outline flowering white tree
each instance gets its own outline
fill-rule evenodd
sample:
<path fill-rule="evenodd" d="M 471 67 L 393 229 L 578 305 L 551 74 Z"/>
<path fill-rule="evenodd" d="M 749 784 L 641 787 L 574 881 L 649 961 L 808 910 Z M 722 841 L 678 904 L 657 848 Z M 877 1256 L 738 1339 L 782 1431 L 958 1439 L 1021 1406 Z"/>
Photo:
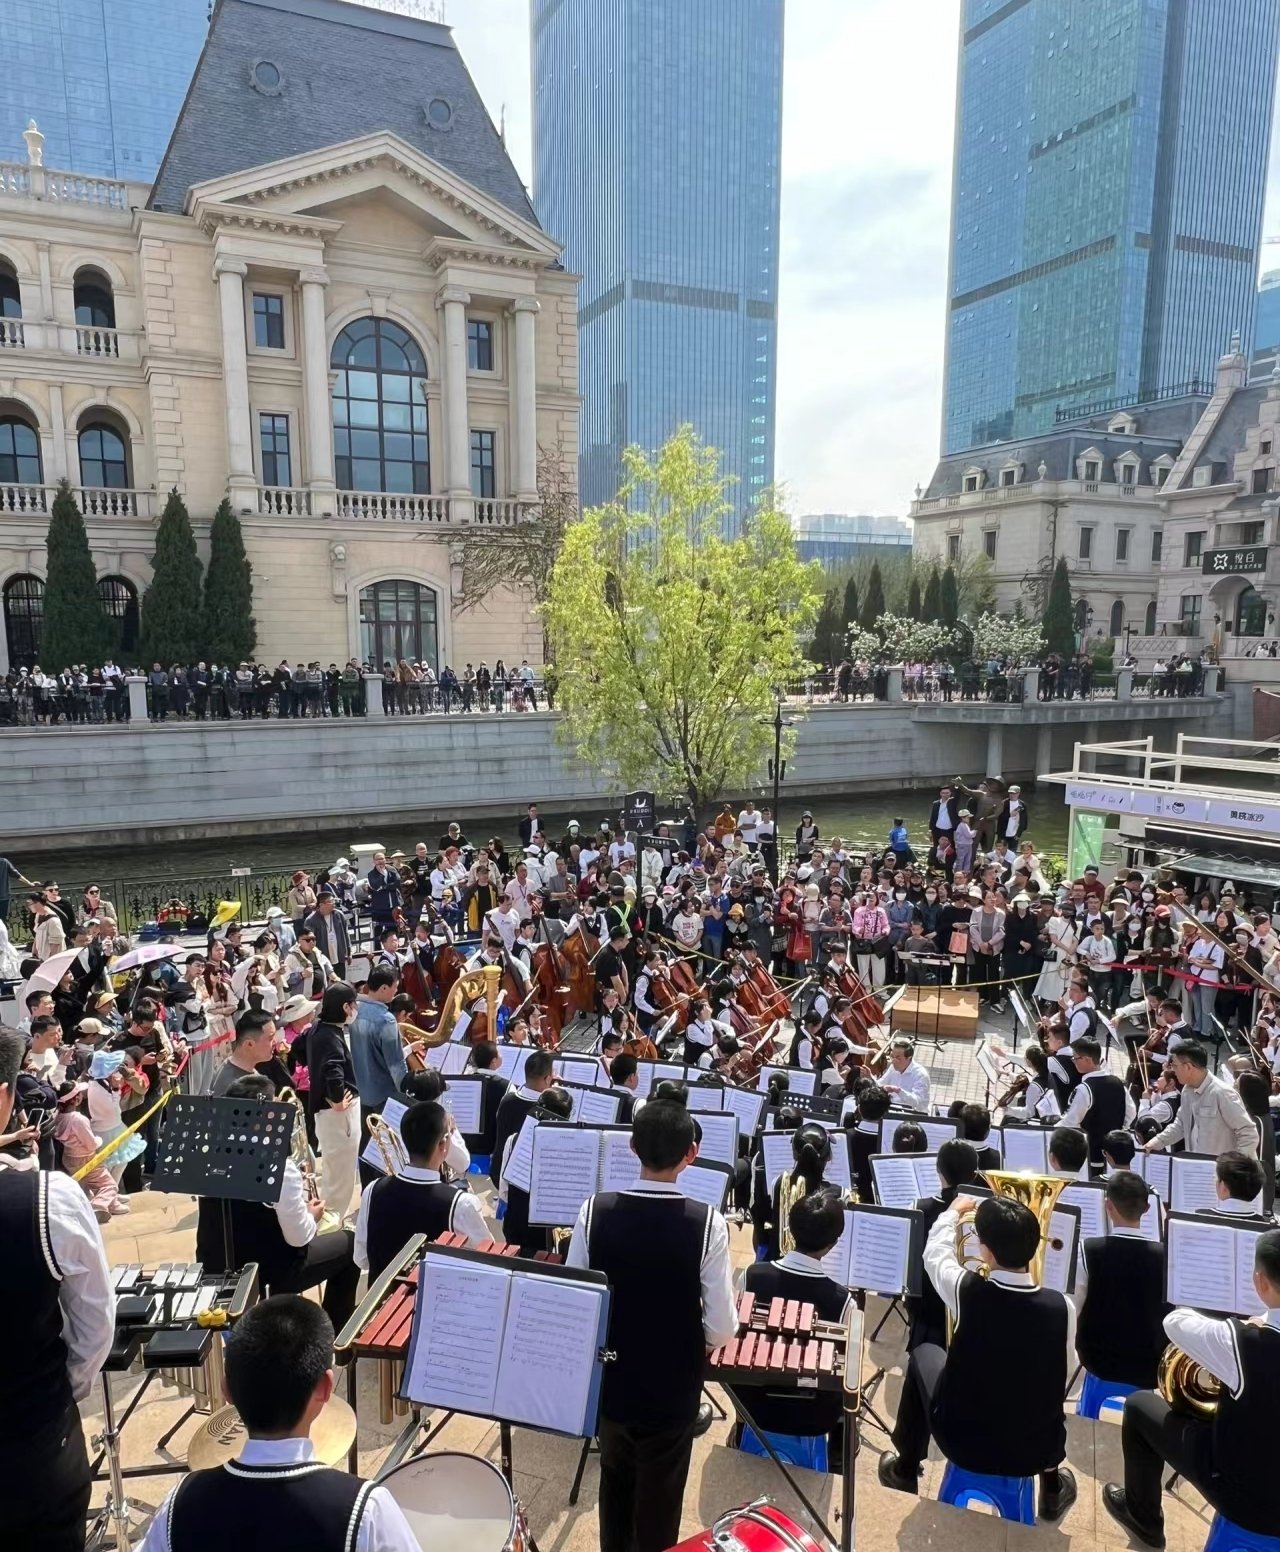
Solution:
<path fill-rule="evenodd" d="M 880 653 L 882 649 L 879 637 L 873 632 L 854 624 L 849 627 L 846 636 L 846 648 L 848 657 L 853 661 L 873 661 Z"/>
<path fill-rule="evenodd" d="M 880 617 L 877 628 L 882 640 L 882 651 L 887 654 L 892 662 L 929 661 L 949 651 L 952 645 L 953 633 L 951 628 L 937 622 L 923 622 L 886 613 Z"/>
<path fill-rule="evenodd" d="M 1045 651 L 1045 641 L 1040 624 L 1035 621 L 985 612 L 973 626 L 974 642 L 973 652 L 976 659 L 1007 658 L 1012 662 L 1027 663 L 1036 661 Z"/>

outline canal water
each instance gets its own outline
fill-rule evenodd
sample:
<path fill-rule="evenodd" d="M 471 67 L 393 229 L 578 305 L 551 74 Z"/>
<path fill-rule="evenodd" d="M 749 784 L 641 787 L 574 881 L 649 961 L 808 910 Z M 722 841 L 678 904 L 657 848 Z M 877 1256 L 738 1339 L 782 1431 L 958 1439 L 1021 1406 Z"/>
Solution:
<path fill-rule="evenodd" d="M 343 827 L 291 837 L 287 819 L 282 818 L 279 835 L 158 843 L 140 847 L 65 851 L 9 849 L 12 862 L 28 877 L 78 882 L 228 874 L 232 868 L 249 868 L 256 872 L 329 865 L 357 843 L 375 842 L 411 855 L 418 840 L 433 848 L 445 826 L 437 823 L 418 825 L 400 820 L 382 825 Z M 898 816 L 905 818 L 912 844 L 920 851 L 927 842 L 928 793 L 913 793 L 787 800 L 784 792 L 781 815 L 784 841 L 789 840 L 804 808 L 811 810 L 824 841 L 839 836 L 854 850 L 885 846 L 889 829 Z M 1065 853 L 1067 840 L 1067 811 L 1060 788 L 1050 786 L 1030 797 L 1031 822 L 1027 834 L 1043 852 Z M 468 821 L 462 828 L 474 843 L 500 835 L 511 849 L 518 839 L 517 825 L 525 810 L 519 809 L 508 816 Z M 576 818 L 584 829 L 594 828 L 606 814 L 582 806 L 575 810 L 543 809 L 544 827 L 551 838 L 560 837 L 569 819 Z M 198 799 L 193 799 L 193 814 L 199 814 Z"/>

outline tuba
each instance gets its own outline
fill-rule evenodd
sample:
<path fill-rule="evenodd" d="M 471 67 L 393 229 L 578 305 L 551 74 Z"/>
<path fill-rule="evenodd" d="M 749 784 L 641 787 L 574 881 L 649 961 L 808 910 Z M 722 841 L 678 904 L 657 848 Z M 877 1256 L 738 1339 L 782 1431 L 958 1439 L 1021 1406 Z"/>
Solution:
<path fill-rule="evenodd" d="M 792 1178 L 796 1171 L 792 1168 L 785 1171 L 779 1179 L 778 1236 L 779 1255 L 784 1255 L 795 1249 L 795 1244 L 789 1230 L 789 1219 L 792 1208 L 796 1202 L 806 1194 L 807 1183 L 804 1177 Z"/>
<path fill-rule="evenodd" d="M 1071 1182 L 1070 1178 L 1037 1174 L 1030 1171 L 1008 1171 L 993 1170 L 983 1172 L 983 1177 L 995 1195 L 1019 1202 L 1034 1214 L 1040 1227 L 1040 1243 L 1028 1269 L 1037 1286 L 1042 1284 L 1046 1258 L 1051 1242 L 1051 1218 L 1060 1194 Z M 975 1225 L 976 1211 L 962 1213 L 955 1230 L 955 1252 L 964 1269 L 982 1277 L 989 1275 L 989 1268 L 979 1252 Z M 949 1346 L 953 1331 L 953 1321 L 948 1313 L 947 1338 Z"/>
<path fill-rule="evenodd" d="M 1218 1410 L 1221 1382 L 1172 1342 L 1162 1354 L 1158 1365 L 1157 1386 L 1160 1394 L 1172 1410 L 1182 1415 L 1202 1419 L 1212 1419 Z"/>

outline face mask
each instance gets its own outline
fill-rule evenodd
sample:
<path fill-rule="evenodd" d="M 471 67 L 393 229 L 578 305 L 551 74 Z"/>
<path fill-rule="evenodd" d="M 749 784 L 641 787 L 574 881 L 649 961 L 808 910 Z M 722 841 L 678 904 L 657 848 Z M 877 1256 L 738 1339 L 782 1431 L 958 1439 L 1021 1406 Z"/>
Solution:
<path fill-rule="evenodd" d="M 905 900 L 906 896 L 905 890 L 895 890 L 895 900 L 899 902 Z"/>
<path fill-rule="evenodd" d="M 931 891 L 926 893 L 925 899 L 929 903 L 934 903 L 937 898 L 936 893 Z"/>

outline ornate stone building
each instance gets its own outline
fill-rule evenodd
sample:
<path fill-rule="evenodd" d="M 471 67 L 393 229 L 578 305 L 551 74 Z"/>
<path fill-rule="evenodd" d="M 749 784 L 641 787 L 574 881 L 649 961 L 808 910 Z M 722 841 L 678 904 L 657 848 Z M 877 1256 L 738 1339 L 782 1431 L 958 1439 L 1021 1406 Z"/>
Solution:
<path fill-rule="evenodd" d="M 57 481 L 69 478 L 84 512 L 103 594 L 119 621 L 127 654 L 166 492 L 181 490 L 204 548 L 211 516 L 225 493 L 240 514 L 252 563 L 260 660 L 416 656 L 439 664 L 539 656 L 541 634 L 524 597 L 506 593 L 459 615 L 460 537 L 476 525 L 515 525 L 535 506 L 538 449 L 557 451 L 576 470 L 578 433 L 576 278 L 563 270 L 445 26 L 331 0 L 221 0 L 156 183 L 151 188 L 44 168 L 39 131 L 28 130 L 26 161 L 0 164 L 0 588 L 4 610 L 0 668 L 37 655 L 47 515 Z"/>

